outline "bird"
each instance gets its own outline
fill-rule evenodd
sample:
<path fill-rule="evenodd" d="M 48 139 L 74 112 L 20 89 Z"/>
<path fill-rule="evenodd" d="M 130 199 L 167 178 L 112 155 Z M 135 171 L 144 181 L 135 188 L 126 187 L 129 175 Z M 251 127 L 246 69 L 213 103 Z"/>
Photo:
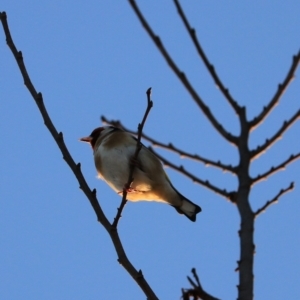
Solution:
<path fill-rule="evenodd" d="M 130 165 L 134 163 L 133 181 L 131 185 L 127 190 L 127 200 L 135 202 L 140 201 L 154 201 L 168 204 L 174 207 L 178 213 L 182 214 L 192 221 L 196 222 L 196 216 L 201 210 L 200 206 L 192 202 L 177 191 L 166 174 L 160 161 L 157 156 L 142 144 L 140 151 L 138 154 L 137 159 L 133 159 L 137 144 L 137 139 L 129 133 L 120 128 L 112 126 L 105 126 L 94 129 L 90 135 L 79 139 L 79 140 L 90 144 L 92 148 L 94 156 L 94 162 L 99 178 L 103 179 L 109 186 L 121 196 L 123 195 L 123 189 L 128 180 L 130 169 Z"/>

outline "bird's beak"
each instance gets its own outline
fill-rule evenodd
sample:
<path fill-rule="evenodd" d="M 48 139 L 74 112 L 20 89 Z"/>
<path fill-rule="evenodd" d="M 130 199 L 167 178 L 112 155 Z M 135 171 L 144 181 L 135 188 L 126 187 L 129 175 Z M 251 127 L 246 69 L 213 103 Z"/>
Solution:
<path fill-rule="evenodd" d="M 90 143 L 91 143 L 92 139 L 92 137 L 88 136 L 89 137 L 84 137 L 79 139 L 79 141 Z"/>

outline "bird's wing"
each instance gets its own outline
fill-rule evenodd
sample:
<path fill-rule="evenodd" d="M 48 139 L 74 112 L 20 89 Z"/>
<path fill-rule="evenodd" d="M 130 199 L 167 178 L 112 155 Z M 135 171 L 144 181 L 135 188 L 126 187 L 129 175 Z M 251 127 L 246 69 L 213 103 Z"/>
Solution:
<path fill-rule="evenodd" d="M 154 182 L 158 180 L 162 180 L 166 181 L 175 189 L 172 184 L 167 174 L 164 170 L 161 162 L 155 154 L 149 150 L 146 146 L 142 144 L 142 147 L 137 159 L 138 163 L 136 167 L 142 172 L 146 174 L 148 178 Z M 137 142 L 137 138 L 133 137 L 132 138 Z"/>

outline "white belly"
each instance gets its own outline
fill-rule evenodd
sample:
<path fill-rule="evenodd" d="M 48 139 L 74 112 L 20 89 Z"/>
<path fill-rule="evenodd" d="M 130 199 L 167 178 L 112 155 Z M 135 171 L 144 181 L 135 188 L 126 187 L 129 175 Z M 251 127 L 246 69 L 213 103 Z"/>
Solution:
<path fill-rule="evenodd" d="M 109 152 L 100 145 L 100 146 L 95 153 L 95 162 L 99 155 L 101 162 L 101 166 L 98 168 L 96 163 L 99 178 L 103 179 L 109 186 L 121 196 L 123 195 L 123 189 L 128 180 L 130 164 L 130 158 L 134 155 L 135 147 L 130 148 L 125 146 L 119 146 L 112 149 Z M 167 202 L 164 200 L 159 198 L 156 194 L 152 189 L 151 182 L 144 172 L 135 167 L 134 176 L 133 174 L 134 180 L 131 186 L 131 190 L 127 193 L 127 199 L 131 201 L 150 201 Z"/>
<path fill-rule="evenodd" d="M 100 146 L 98 150 L 96 151 L 95 156 L 95 161 L 99 154 L 101 161 L 101 169 L 97 168 L 99 176 L 103 178 L 115 191 L 119 192 L 123 190 L 124 185 L 128 179 L 129 173 L 129 161 L 128 157 L 125 153 L 129 151 L 123 147 L 119 147 L 112 149 L 108 152 Z"/>

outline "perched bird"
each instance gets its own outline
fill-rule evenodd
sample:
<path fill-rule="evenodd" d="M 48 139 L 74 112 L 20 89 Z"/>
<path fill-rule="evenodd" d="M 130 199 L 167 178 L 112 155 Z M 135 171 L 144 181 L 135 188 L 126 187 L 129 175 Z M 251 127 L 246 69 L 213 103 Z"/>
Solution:
<path fill-rule="evenodd" d="M 112 126 L 98 127 L 87 137 L 82 138 L 79 140 L 90 144 L 94 152 L 94 158 L 95 164 L 99 177 L 106 181 L 108 185 L 120 195 L 122 196 L 124 187 L 128 180 L 130 167 L 130 163 L 135 165 L 133 176 L 134 180 L 127 193 L 127 199 L 131 201 L 153 201 L 166 203 L 172 206 L 181 214 L 183 214 L 192 221 L 196 221 L 196 214 L 200 212 L 201 208 L 186 198 L 177 191 L 172 184 L 164 171 L 161 163 L 157 157 L 148 149 L 143 145 L 138 155 L 137 160 L 133 161 L 133 158 L 137 143 L 137 139 L 127 132 Z"/>

